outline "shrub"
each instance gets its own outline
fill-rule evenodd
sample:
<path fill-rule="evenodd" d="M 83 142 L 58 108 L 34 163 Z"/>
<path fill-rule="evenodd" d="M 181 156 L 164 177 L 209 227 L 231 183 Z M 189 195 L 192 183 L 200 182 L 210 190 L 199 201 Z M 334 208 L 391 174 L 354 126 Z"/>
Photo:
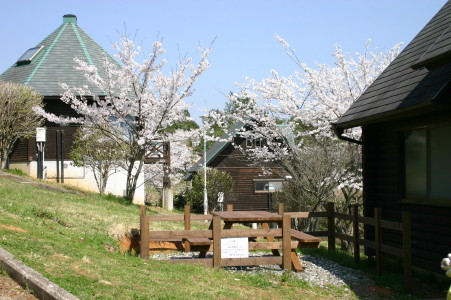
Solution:
<path fill-rule="evenodd" d="M 230 173 L 213 169 L 207 168 L 207 187 L 208 205 L 210 213 L 218 207 L 218 192 L 224 192 L 224 201 L 227 202 L 235 199 L 233 188 L 234 183 Z M 201 213 L 203 212 L 204 192 L 204 177 L 203 170 L 193 176 L 191 187 L 188 188 L 183 195 L 182 199 L 177 199 L 177 203 L 179 204 L 185 203 L 191 205 L 194 212 Z"/>

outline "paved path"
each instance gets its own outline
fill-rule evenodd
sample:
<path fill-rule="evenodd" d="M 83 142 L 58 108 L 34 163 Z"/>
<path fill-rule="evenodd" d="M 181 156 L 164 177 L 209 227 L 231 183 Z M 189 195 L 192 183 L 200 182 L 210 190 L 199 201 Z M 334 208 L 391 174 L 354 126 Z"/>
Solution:
<path fill-rule="evenodd" d="M 25 184 L 33 185 L 34 186 L 52 190 L 54 190 L 65 193 L 73 193 L 75 194 L 76 192 L 60 187 L 56 187 L 52 185 L 30 178 L 23 177 L 15 175 L 0 171 L 0 178 L 5 178 L 18 182 Z"/>

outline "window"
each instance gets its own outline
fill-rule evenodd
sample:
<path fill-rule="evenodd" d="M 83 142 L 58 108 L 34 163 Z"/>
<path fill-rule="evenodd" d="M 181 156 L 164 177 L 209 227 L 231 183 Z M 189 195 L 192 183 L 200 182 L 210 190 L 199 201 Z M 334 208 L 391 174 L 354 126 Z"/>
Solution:
<path fill-rule="evenodd" d="M 247 137 L 246 140 L 246 147 L 248 148 L 252 148 L 254 146 L 253 139 L 249 137 Z"/>
<path fill-rule="evenodd" d="M 44 47 L 45 46 L 39 46 L 37 47 L 31 48 L 26 51 L 25 52 L 17 61 L 17 63 L 18 65 L 30 63 L 33 59 Z"/>
<path fill-rule="evenodd" d="M 254 180 L 255 192 L 258 193 L 270 193 L 278 191 L 282 189 L 282 180 Z"/>
<path fill-rule="evenodd" d="M 251 139 L 253 138 L 247 137 L 246 140 L 246 148 L 262 147 L 262 142 L 261 138 Z"/>
<path fill-rule="evenodd" d="M 417 129 L 404 133 L 404 149 L 405 159 L 404 163 L 405 179 L 405 197 L 408 199 L 425 200 L 442 202 L 447 200 L 451 202 L 451 126 L 446 126 Z"/>
<path fill-rule="evenodd" d="M 255 147 L 262 147 L 262 143 L 260 138 L 256 138 L 258 139 L 255 139 Z"/>

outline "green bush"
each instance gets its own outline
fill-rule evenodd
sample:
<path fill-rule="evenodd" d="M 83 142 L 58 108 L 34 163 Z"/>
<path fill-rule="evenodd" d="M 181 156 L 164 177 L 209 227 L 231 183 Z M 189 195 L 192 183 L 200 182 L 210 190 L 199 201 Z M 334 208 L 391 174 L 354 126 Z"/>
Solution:
<path fill-rule="evenodd" d="M 22 171 L 23 170 L 17 169 L 4 169 L 3 171 L 13 175 L 21 176 L 25 177 L 27 174 Z"/>
<path fill-rule="evenodd" d="M 221 171 L 214 169 L 207 168 L 207 188 L 208 204 L 210 212 L 216 209 L 218 205 L 217 201 L 219 192 L 224 192 L 224 201 L 228 202 L 235 199 L 233 188 L 234 183 L 230 173 Z M 200 172 L 194 175 L 191 186 L 181 195 L 177 196 L 176 204 L 182 206 L 185 204 L 191 205 L 194 212 L 201 213 L 203 212 L 204 186 L 204 178 L 203 169 Z"/>

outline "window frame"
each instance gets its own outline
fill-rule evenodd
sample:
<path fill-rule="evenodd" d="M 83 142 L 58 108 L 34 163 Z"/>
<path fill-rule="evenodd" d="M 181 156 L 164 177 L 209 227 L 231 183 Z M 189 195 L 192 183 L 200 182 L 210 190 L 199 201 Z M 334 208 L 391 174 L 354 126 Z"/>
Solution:
<path fill-rule="evenodd" d="M 435 198 L 431 196 L 432 188 L 432 173 L 431 168 L 432 164 L 431 149 L 431 131 L 435 129 L 440 128 L 447 127 L 451 129 L 451 122 L 443 122 L 445 123 L 435 124 L 406 129 L 401 132 L 401 154 L 402 160 L 401 164 L 402 168 L 402 203 L 434 205 L 443 206 L 451 206 L 451 195 L 444 198 L 447 199 L 439 198 Z M 421 130 L 426 130 L 426 196 L 407 196 L 407 184 L 406 155 L 406 134 L 414 131 L 418 131 Z"/>
<path fill-rule="evenodd" d="M 254 144 L 256 148 L 259 147 L 261 148 L 262 146 L 262 139 L 260 138 L 256 138 L 254 142 Z"/>
<path fill-rule="evenodd" d="M 254 193 L 257 194 L 270 194 L 278 191 L 281 190 L 284 179 L 279 178 L 276 178 L 272 179 L 253 179 L 253 183 Z M 257 190 L 257 183 L 266 183 L 268 186 L 268 190 Z M 269 189 L 270 185 L 270 183 L 273 183 L 276 182 L 280 183 L 280 187 L 279 189 L 275 189 L 272 191 Z"/>
<path fill-rule="evenodd" d="M 254 146 L 254 140 L 252 138 L 248 137 L 246 137 L 246 148 L 253 148 Z"/>

